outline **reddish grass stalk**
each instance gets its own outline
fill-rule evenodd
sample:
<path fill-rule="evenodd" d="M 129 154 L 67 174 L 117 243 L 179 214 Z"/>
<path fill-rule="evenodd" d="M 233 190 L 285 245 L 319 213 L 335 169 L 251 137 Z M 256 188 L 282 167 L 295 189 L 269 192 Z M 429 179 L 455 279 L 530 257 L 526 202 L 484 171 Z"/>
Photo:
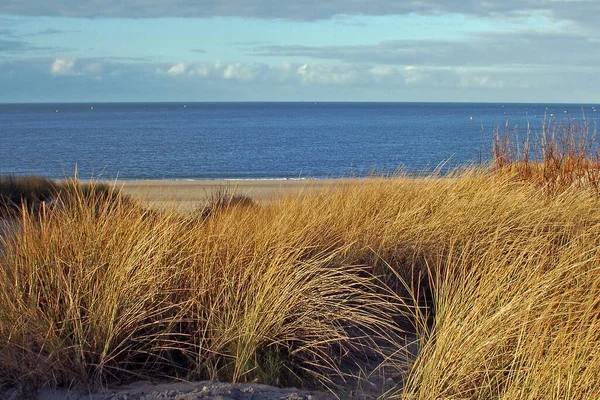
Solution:
<path fill-rule="evenodd" d="M 593 120 L 593 127 L 590 122 L 582 113 L 582 119 L 569 118 L 561 121 L 543 119 L 540 131 L 536 133 L 536 140 L 532 141 L 530 123 L 527 123 L 527 135 L 523 140 L 519 140 L 518 126 L 511 130 L 507 121 L 504 126 L 504 130 L 495 129 L 492 147 L 494 171 L 513 172 L 519 180 L 531 182 L 542 187 L 549 193 L 558 193 L 573 187 L 592 190 L 598 194 L 599 190 L 600 166 L 600 153 L 596 139 L 597 135 L 597 121 Z"/>

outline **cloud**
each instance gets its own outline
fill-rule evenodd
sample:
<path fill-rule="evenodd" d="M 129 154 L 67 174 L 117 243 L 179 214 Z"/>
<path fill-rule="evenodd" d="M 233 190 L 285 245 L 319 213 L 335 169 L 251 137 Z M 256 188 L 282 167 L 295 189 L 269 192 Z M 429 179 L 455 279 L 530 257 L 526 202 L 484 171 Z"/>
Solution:
<path fill-rule="evenodd" d="M 261 85 L 266 93 L 269 87 L 278 86 L 286 86 L 291 88 L 310 87 L 322 87 L 351 88 L 368 86 L 387 90 L 393 87 L 399 88 L 492 89 L 519 89 L 559 87 L 569 81 L 560 66 L 552 67 L 543 66 L 524 69 L 518 66 L 444 66 L 372 64 L 362 63 L 284 62 L 278 65 L 255 63 L 230 63 L 218 61 L 213 63 L 157 65 L 140 63 L 148 66 L 148 70 L 153 68 L 159 76 L 166 76 L 181 82 L 187 82 L 191 85 L 201 82 L 232 87 L 239 85 Z M 577 68 L 580 80 L 585 77 L 596 82 L 594 66 L 588 65 Z M 121 64 L 121 68 L 128 68 L 126 64 Z"/>
<path fill-rule="evenodd" d="M 2 28 L 0 31 L 0 53 L 18 53 L 35 50 L 40 50 L 41 48 L 34 46 L 30 43 L 26 41 L 21 39 L 19 35 L 16 34 L 14 30 L 6 28 Z M 0 22 L 4 22 L 1 18 Z"/>
<path fill-rule="evenodd" d="M 184 93 L 194 87 L 209 86 L 234 93 L 243 87 L 254 88 L 256 95 L 269 99 L 270 94 L 284 87 L 290 93 L 305 88 L 318 91 L 322 88 L 335 87 L 334 92 L 352 91 L 351 99 L 361 99 L 361 93 L 378 90 L 386 92 L 411 89 L 450 91 L 459 94 L 464 90 L 487 90 L 490 97 L 497 90 L 510 91 L 516 100 L 521 100 L 521 91 L 534 89 L 541 92 L 562 94 L 568 91 L 595 94 L 600 90 L 600 82 L 594 65 L 584 65 L 574 68 L 572 73 L 566 75 L 562 66 L 545 66 L 526 68 L 515 66 L 439 66 L 417 65 L 391 65 L 374 63 L 284 62 L 273 65 L 258 63 L 226 62 L 219 61 L 212 63 L 165 63 L 148 60 L 105 58 L 68 58 L 64 57 L 21 59 L 0 56 L 0 64 L 4 66 L 4 73 L 25 78 L 27 73 L 32 76 L 61 77 L 55 81 L 83 82 L 100 79 L 106 83 L 102 90 L 117 89 L 126 82 L 129 88 L 137 82 L 156 89 L 158 94 L 163 86 L 182 85 L 181 89 Z M 438 99 L 438 93 L 433 91 L 431 101 Z"/>
<path fill-rule="evenodd" d="M 166 84 L 165 79 L 156 81 L 156 65 L 149 63 L 115 61 L 111 58 L 66 58 L 62 57 L 52 58 L 45 57 L 17 58 L 4 58 L 0 57 L 0 102 L 27 102 L 66 101 L 103 101 L 141 101 L 145 98 L 150 100 L 153 92 L 156 100 L 161 100 L 162 86 Z"/>
<path fill-rule="evenodd" d="M 168 75 L 171 75 L 176 76 L 185 73 L 186 69 L 186 65 L 183 63 L 180 63 L 173 65 L 167 72 Z"/>
<path fill-rule="evenodd" d="M 41 46 L 35 45 L 26 40 L 22 39 L 26 37 L 38 35 L 36 34 L 17 34 L 13 29 L 3 28 L 0 31 L 0 53 L 11 53 L 38 52 L 38 53 L 50 51 L 63 51 L 68 49 L 52 46 Z M 0 24 L 2 24 L 4 20 L 0 18 Z M 42 32 L 38 33 L 42 35 Z"/>
<path fill-rule="evenodd" d="M 271 65 L 259 63 L 228 63 L 217 61 L 215 63 L 185 64 L 181 63 L 175 64 L 167 68 L 160 66 L 156 70 L 159 75 L 164 74 L 174 77 L 186 77 L 192 79 L 206 79 L 238 82 L 239 83 L 281 83 L 304 84 L 335 85 L 341 85 L 367 78 L 367 74 L 362 73 L 367 69 L 363 66 L 321 64 L 317 63 L 304 64 L 284 62 L 279 65 Z"/>
<path fill-rule="evenodd" d="M 97 79 L 100 78 L 105 71 L 106 65 L 110 65 L 107 60 L 89 59 L 85 59 L 81 60 L 73 58 L 61 58 L 61 57 L 54 59 L 50 66 L 50 72 L 53 77 L 76 77 L 85 76 L 92 77 Z"/>
<path fill-rule="evenodd" d="M 425 81 L 430 76 L 422 69 L 417 67 L 411 66 L 407 66 L 402 69 L 400 73 L 404 78 L 404 82 L 408 85 L 417 85 Z"/>
<path fill-rule="evenodd" d="M 0 102 L 29 101 L 205 101 L 250 100 L 267 101 L 288 100 L 341 101 L 354 100 L 399 101 L 596 101 L 600 82 L 594 65 L 580 66 L 567 76 L 561 66 L 523 69 L 518 67 L 393 65 L 360 63 L 301 62 L 286 61 L 275 65 L 236 62 L 186 63 L 184 72 L 178 75 L 166 74 L 178 62 L 169 63 L 108 58 L 36 58 L 18 59 L 0 56 Z"/>
<path fill-rule="evenodd" d="M 205 65 L 199 65 L 194 67 L 189 70 L 189 74 L 190 76 L 203 77 L 208 77 L 211 72 L 210 67 L 209 67 Z"/>
<path fill-rule="evenodd" d="M 52 75 L 57 76 L 67 76 L 78 75 L 81 73 L 74 72 L 73 68 L 75 64 L 75 60 L 71 59 L 57 58 L 52 64 L 50 70 Z"/>
<path fill-rule="evenodd" d="M 165 73 L 169 76 L 176 77 L 186 77 L 205 78 L 209 77 L 214 78 L 232 81 L 247 82 L 257 80 L 263 72 L 267 71 L 271 68 L 265 64 L 224 63 L 219 60 L 212 64 L 208 63 L 194 64 L 177 63 L 166 68 L 159 66 L 156 70 L 159 75 Z"/>
<path fill-rule="evenodd" d="M 0 4 L 0 14 L 9 15 L 81 17 L 139 18 L 232 16 L 268 19 L 279 18 L 294 20 L 314 20 L 327 19 L 337 16 L 370 16 L 421 14 L 436 15 L 452 13 L 474 16 L 519 18 L 535 13 L 542 13 L 554 19 L 564 19 L 593 22 L 600 11 L 600 3 L 594 0 L 507 0 L 499 1 L 477 0 L 407 0 L 403 1 L 393 0 L 354 1 L 340 0 L 305 0 L 301 2 L 288 2 L 277 0 L 208 0 L 197 2 L 186 0 L 113 0 L 109 2 L 93 0 L 63 0 L 59 2 L 50 2 L 46 0 L 3 0 Z"/>
<path fill-rule="evenodd" d="M 384 66 L 375 66 L 369 69 L 369 73 L 377 84 L 397 86 L 402 84 L 409 87 L 452 88 L 492 88 L 494 89 L 503 88 L 509 84 L 504 82 L 501 77 L 506 75 L 503 70 L 495 70 L 487 68 L 441 67 L 408 66 L 400 67 Z M 522 88 L 531 86 L 526 78 L 519 80 L 514 80 L 509 85 L 513 88 Z M 507 75 L 515 77 L 514 70 Z"/>
<path fill-rule="evenodd" d="M 5 53 L 18 53 L 30 50 L 32 50 L 32 46 L 28 43 L 24 41 L 18 40 L 8 40 L 0 38 L 0 53 L 4 52 Z"/>
<path fill-rule="evenodd" d="M 348 63 L 337 64 L 323 63 L 298 63 L 284 62 L 279 65 L 244 63 L 229 63 L 218 61 L 213 63 L 185 64 L 181 63 L 156 68 L 158 75 L 164 75 L 191 83 L 196 82 L 209 82 L 216 85 L 233 83 L 247 85 L 259 84 L 267 87 L 271 85 L 288 85 L 292 87 L 329 87 L 334 86 L 338 88 L 371 85 L 375 87 L 406 87 L 479 88 L 532 87 L 531 77 L 516 79 L 520 76 L 529 76 L 529 73 L 523 73 L 519 68 L 507 69 L 483 67 L 421 66 L 410 65 L 402 66 L 356 64 Z"/>
<path fill-rule="evenodd" d="M 40 36 L 55 35 L 71 33 L 78 33 L 82 31 L 72 30 L 66 30 L 50 28 L 48 28 L 41 31 L 34 32 L 20 35 L 22 37 L 33 37 Z"/>
<path fill-rule="evenodd" d="M 362 69 L 351 65 L 337 65 L 315 64 L 306 64 L 306 63 L 297 68 L 296 73 L 304 84 L 338 85 L 348 84 L 359 81 L 362 76 Z"/>
<path fill-rule="evenodd" d="M 235 80 L 245 82 L 254 80 L 265 70 L 270 69 L 266 66 L 262 65 L 251 65 L 239 63 L 234 63 L 226 66 L 223 70 L 222 74 L 223 78 L 230 80 Z"/>
<path fill-rule="evenodd" d="M 600 52 L 595 51 L 595 38 L 583 34 L 571 33 L 564 34 L 531 32 L 500 32 L 498 33 L 476 33 L 459 40 L 395 40 L 385 41 L 370 45 L 340 45 L 318 46 L 292 45 L 265 45 L 255 47 L 248 52 L 253 56 L 276 57 L 292 57 L 306 59 L 334 60 L 347 63 L 387 64 L 392 65 L 462 66 L 558 66 L 574 66 L 600 64 Z"/>
<path fill-rule="evenodd" d="M 84 64 L 81 69 L 82 74 L 86 75 L 90 75 L 99 76 L 103 73 L 104 68 L 104 64 L 103 63 L 99 61 L 90 60 Z"/>

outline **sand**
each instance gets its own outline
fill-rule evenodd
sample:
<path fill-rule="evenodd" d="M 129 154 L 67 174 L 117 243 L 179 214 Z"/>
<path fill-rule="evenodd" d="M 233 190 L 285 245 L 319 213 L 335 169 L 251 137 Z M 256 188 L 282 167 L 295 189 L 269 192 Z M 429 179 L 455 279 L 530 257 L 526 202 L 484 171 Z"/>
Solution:
<path fill-rule="evenodd" d="M 44 389 L 37 393 L 36 400 L 146 400 L 198 400 L 202 399 L 207 400 L 336 400 L 335 396 L 325 393 L 298 390 L 294 388 L 279 388 L 258 384 L 233 384 L 213 382 L 173 383 L 158 384 L 149 382 L 139 382 L 134 384 L 104 390 L 91 394 L 77 390 Z M 3 398 L 8 400 L 19 399 L 18 393 L 14 392 Z"/>
<path fill-rule="evenodd" d="M 260 204 L 265 204 L 286 195 L 301 195 L 312 192 L 325 190 L 336 185 L 342 185 L 354 181 L 349 179 L 308 179 L 304 180 L 193 180 L 189 181 L 155 180 L 119 181 L 117 185 L 123 193 L 139 200 L 144 204 L 156 208 L 175 208 L 186 212 L 205 205 L 208 198 L 218 190 L 227 190 L 236 194 L 248 196 Z"/>

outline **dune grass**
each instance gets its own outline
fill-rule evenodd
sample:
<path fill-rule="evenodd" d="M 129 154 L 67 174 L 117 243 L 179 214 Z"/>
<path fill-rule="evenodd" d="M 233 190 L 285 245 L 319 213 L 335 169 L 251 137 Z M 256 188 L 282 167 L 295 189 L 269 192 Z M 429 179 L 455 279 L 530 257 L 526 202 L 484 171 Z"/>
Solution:
<path fill-rule="evenodd" d="M 34 176 L 19 177 L 8 175 L 0 175 L 0 217 L 7 217 L 11 215 L 18 214 L 23 206 L 31 210 L 38 209 L 43 202 L 48 201 L 54 196 L 57 190 L 57 184 L 53 181 L 45 178 Z"/>
<path fill-rule="evenodd" d="M 586 189 L 592 189 L 600 195 L 600 149 L 598 145 L 598 126 L 597 119 L 588 119 L 584 113 L 580 118 L 570 116 L 566 119 L 561 120 L 551 119 L 544 119 L 539 129 L 535 129 L 528 123 L 525 128 L 517 127 L 511 128 L 508 122 L 502 128 L 496 127 L 492 149 L 494 167 L 498 170 L 512 170 L 516 172 L 519 178 L 543 187 L 549 193 L 557 193 L 571 186 Z"/>
<path fill-rule="evenodd" d="M 481 171 L 466 171 L 449 178 L 416 178 L 372 179 L 306 197 L 289 197 L 267 207 L 232 207 L 204 218 L 148 211 L 130 201 L 120 201 L 118 195 L 108 202 L 73 187 L 68 207 L 46 208 L 44 213 L 22 213 L 22 228 L 2 241 L 0 287 L 0 373 L 4 381 L 29 386 L 58 385 L 91 387 L 150 376 L 264 382 L 274 384 L 338 387 L 354 365 L 383 365 L 399 386 L 384 395 L 391 398 L 597 398 L 600 394 L 598 345 L 600 212 L 594 192 L 571 189 L 554 196 L 509 174 L 497 175 Z M 414 358 L 406 352 L 407 338 L 419 341 L 419 350 Z"/>
<path fill-rule="evenodd" d="M 147 210 L 116 193 L 83 188 L 72 181 L 55 202 L 36 213 L 23 206 L 18 229 L 0 240 L 0 381 L 25 388 L 45 385 L 89 388 L 143 378 L 210 379 L 326 388 L 347 399 L 362 387 L 364 396 L 398 399 L 479 399 L 600 398 L 600 203 L 594 183 L 585 171 L 564 162 L 545 185 L 538 174 L 523 174 L 523 159 L 515 158 L 491 169 L 467 169 L 444 177 L 367 179 L 321 192 L 283 198 L 263 207 L 217 193 L 211 213 L 182 214 Z M 372 390 L 373 377 L 391 378 L 394 387 Z M 568 184 L 554 185 L 572 174 L 580 177 Z"/>
<path fill-rule="evenodd" d="M 110 184 L 97 182 L 89 183 L 82 183 L 77 180 L 68 179 L 60 182 L 37 176 L 24 176 L 4 175 L 0 174 L 0 218 L 9 218 L 18 217 L 25 209 L 29 212 L 38 213 L 47 206 L 56 206 L 60 202 L 70 201 L 76 197 L 68 193 L 78 190 L 82 196 L 89 196 L 93 193 L 99 201 L 110 201 L 118 195 Z M 124 200 L 123 195 L 120 200 Z"/>

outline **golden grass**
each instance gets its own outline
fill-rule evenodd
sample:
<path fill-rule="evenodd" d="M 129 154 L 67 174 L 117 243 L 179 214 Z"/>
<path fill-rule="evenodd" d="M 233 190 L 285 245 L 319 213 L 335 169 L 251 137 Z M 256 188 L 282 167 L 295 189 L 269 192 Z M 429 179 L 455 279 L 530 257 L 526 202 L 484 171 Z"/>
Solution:
<path fill-rule="evenodd" d="M 494 167 L 500 171 L 509 170 L 516 173 L 519 178 L 533 183 L 544 188 L 548 193 L 555 194 L 570 187 L 574 187 L 593 190 L 600 195 L 600 148 L 597 140 L 598 128 L 597 119 L 589 120 L 583 113 L 581 118 L 569 118 L 565 120 L 543 119 L 539 131 L 533 131 L 529 122 L 524 130 L 517 126 L 512 130 L 507 121 L 502 132 L 498 126 L 494 134 L 494 140 L 492 148 Z"/>
<path fill-rule="evenodd" d="M 533 204 L 530 215 L 522 215 L 516 228 L 499 227 L 483 242 L 473 238 L 463 246 L 453 246 L 447 256 L 434 266 L 439 273 L 434 284 L 436 307 L 435 323 L 430 335 L 424 339 L 423 346 L 409 376 L 404 395 L 398 394 L 392 398 L 422 399 L 439 398 L 508 399 L 569 398 L 576 399 L 599 398 L 600 392 L 598 369 L 600 338 L 599 304 L 600 286 L 599 218 L 596 198 L 569 193 L 541 204 Z M 526 201 L 544 201 L 534 197 Z M 591 211 L 590 215 L 583 215 L 586 208 Z"/>
<path fill-rule="evenodd" d="M 383 396 L 390 398 L 422 399 L 445 398 L 600 398 L 600 271 L 600 209 L 595 191 L 572 187 L 555 194 L 517 178 L 514 171 L 501 174 L 469 169 L 444 178 L 375 178 L 309 195 L 288 197 L 264 207 L 230 204 L 216 213 L 192 215 L 147 211 L 130 201 L 100 199 L 92 192 L 70 191 L 71 199 L 35 215 L 25 212 L 17 232 L 0 242 L 0 375 L 4 381 L 26 385 L 95 385 L 142 377 L 170 376 L 185 379 L 203 378 L 283 384 L 325 385 L 338 391 L 358 363 L 367 375 L 375 362 L 399 384 Z M 416 338 L 420 348 L 414 358 L 406 353 L 407 339 Z"/>

